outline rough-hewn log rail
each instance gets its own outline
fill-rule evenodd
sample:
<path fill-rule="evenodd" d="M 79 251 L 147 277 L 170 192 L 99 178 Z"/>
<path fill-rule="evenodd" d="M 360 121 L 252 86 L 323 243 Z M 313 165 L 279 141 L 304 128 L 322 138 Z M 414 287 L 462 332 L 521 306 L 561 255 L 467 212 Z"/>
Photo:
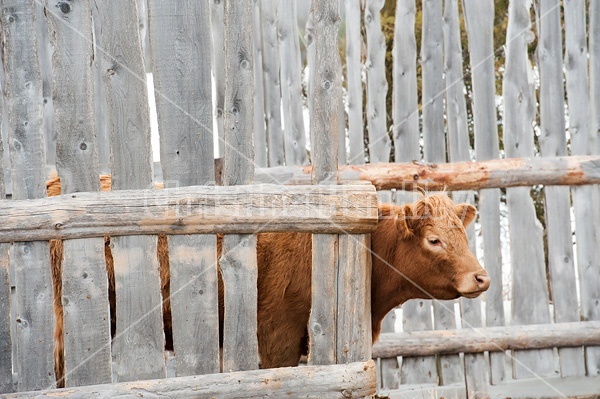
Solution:
<path fill-rule="evenodd" d="M 2 220 L 0 227 L 0 242 L 81 238 L 108 235 L 112 236 L 161 233 L 170 234 L 224 233 L 235 234 L 276 231 L 295 231 L 329 233 L 367 233 L 374 230 L 378 217 L 376 192 L 372 185 L 359 184 L 335 186 L 291 186 L 253 185 L 229 187 L 194 186 L 156 190 L 124 190 L 96 193 L 77 193 L 33 200 L 0 200 L 0 213 Z"/>
<path fill-rule="evenodd" d="M 386 358 L 398 356 L 426 356 L 440 354 L 475 353 L 525 349 L 540 349 L 557 347 L 600 346 L 600 322 L 596 321 L 582 322 L 512 326 L 492 327 L 469 329 L 428 331 L 381 334 L 379 341 L 373 346 L 373 358 Z"/>
<path fill-rule="evenodd" d="M 4 395 L 6 399 L 28 398 L 34 395 L 39 398 L 78 398 L 151 397 L 204 398 L 214 398 L 227 399 L 238 398 L 291 397 L 335 399 L 371 397 L 376 391 L 376 377 L 374 361 L 370 360 L 366 362 L 358 362 L 342 365 L 284 368 L 195 376 L 88 386 L 33 392 L 24 392 Z"/>
<path fill-rule="evenodd" d="M 371 182 L 378 189 L 397 189 L 412 190 L 418 187 L 428 190 L 447 190 L 451 191 L 538 185 L 565 185 L 574 186 L 600 183 L 600 156 L 571 156 L 565 157 L 499 159 L 480 162 L 460 162 L 445 164 L 433 164 L 417 162 L 407 163 L 384 163 L 360 165 L 345 165 L 340 167 L 340 176 L 342 180 L 365 180 Z M 307 184 L 310 180 L 310 167 L 276 167 L 274 168 L 260 168 L 256 170 L 256 181 L 283 184 Z"/>

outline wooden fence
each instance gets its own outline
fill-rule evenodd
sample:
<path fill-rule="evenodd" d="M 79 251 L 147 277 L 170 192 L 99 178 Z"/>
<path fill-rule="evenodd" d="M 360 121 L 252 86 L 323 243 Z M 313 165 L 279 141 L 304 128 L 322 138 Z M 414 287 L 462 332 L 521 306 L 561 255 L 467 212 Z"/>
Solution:
<path fill-rule="evenodd" d="M 365 278 L 364 264 L 351 258 L 348 238 L 326 222 L 351 189 L 370 199 L 368 186 L 331 187 L 339 160 L 342 180 L 366 179 L 378 187 L 380 200 L 403 202 L 413 186 L 452 190 L 455 200 L 475 202 L 479 210 L 478 229 L 468 230 L 472 246 L 493 280 L 484 299 L 451 301 L 414 301 L 403 304 L 401 323 L 390 318 L 374 353 L 378 360 L 378 391 L 392 398 L 439 396 L 455 398 L 592 396 L 600 390 L 600 344 L 598 336 L 600 279 L 600 188 L 600 111 L 600 7 L 597 2 L 510 0 L 505 47 L 495 49 L 493 0 L 397 0 L 391 63 L 387 61 L 380 15 L 384 0 L 319 0 L 304 27 L 297 24 L 296 0 L 213 1 L 194 5 L 181 1 L 144 0 L 83 4 L 46 0 L 46 14 L 39 1 L 2 1 L 5 111 L 3 115 L 4 166 L 13 200 L 0 206 L 9 215 L 0 232 L 0 337 L 12 329 L 13 345 L 0 341 L 0 393 L 13 390 L 11 370 L 18 374 L 18 391 L 52 387 L 51 363 L 52 311 L 47 239 L 66 238 L 66 292 L 107 292 L 99 280 L 82 279 L 81 275 L 98 275 L 102 270 L 101 235 L 121 235 L 114 240 L 118 308 L 135 303 L 118 321 L 117 331 L 130 331 L 110 348 L 106 322 L 107 298 L 85 309 L 84 300 L 69 301 L 70 315 L 65 321 L 74 358 L 66 358 L 72 386 L 166 377 L 161 327 L 159 286 L 154 234 L 169 233 L 170 262 L 173 270 L 171 289 L 184 293 L 173 301 L 174 343 L 192 356 L 176 358 L 177 376 L 191 376 L 142 387 L 123 382 L 103 391 L 105 395 L 148 391 L 177 394 L 191 386 L 261 381 L 267 378 L 291 378 L 281 391 L 261 390 L 257 395 L 297 394 L 303 387 L 318 397 L 359 397 L 371 394 L 372 363 L 360 363 L 370 356 L 364 313 L 352 313 L 348 323 L 336 322 L 330 309 L 347 314 L 352 299 L 335 280 L 333 264 L 345 271 L 344 279 Z M 265 199 L 259 205 L 275 222 L 267 228 L 315 232 L 313 284 L 316 288 L 310 322 L 312 365 L 355 362 L 351 364 L 306 370 L 223 375 L 193 376 L 219 372 L 214 231 L 208 221 L 189 219 L 184 231 L 175 219 L 159 220 L 178 194 L 196 204 L 236 196 L 283 194 L 293 198 L 285 209 L 286 223 L 276 224 L 283 210 Z M 223 248 L 236 248 L 222 262 L 225 284 L 255 296 L 255 214 L 240 212 L 222 215 L 219 232 L 227 233 Z M 226 312 L 239 312 L 240 319 L 226 321 L 222 362 L 226 371 L 256 369 L 255 310 L 242 295 L 227 299 Z M 160 140 L 160 163 L 153 172 L 167 184 L 193 187 L 154 193 L 144 72 L 153 73 Z M 73 199 L 42 199 L 47 170 L 56 167 L 67 192 L 97 191 L 97 173 L 111 171 L 115 194 L 78 194 Z M 307 187 L 258 189 L 246 186 L 254 182 L 320 185 L 313 188 L 316 219 L 307 220 L 292 204 Z M 356 245 L 368 243 L 369 226 L 357 226 L 358 210 L 347 210 L 335 226 L 353 229 Z M 195 187 L 217 180 L 213 163 L 213 121 L 224 163 L 222 183 L 245 188 Z M 205 293 L 198 307 L 207 317 L 181 311 L 199 289 Z M 149 214 L 120 216 L 128 201 L 147 204 Z M 91 206 L 103 208 L 92 221 L 64 214 L 65 206 L 84 214 Z M 190 273 L 190 253 L 211 255 Z M 343 8 L 343 46 L 338 45 L 338 6 Z M 94 347 L 94 361 L 81 368 L 76 361 Z M 348 353 L 342 349 L 358 335 L 360 344 Z M 102 389 L 94 386 L 71 391 L 74 396 Z M 190 339 L 189 330 L 205 331 L 202 340 Z M 324 193 L 336 195 L 332 204 L 319 203 Z M 543 200 L 531 198 L 532 185 L 543 193 Z M 177 206 L 185 219 L 195 209 Z M 341 62 L 343 67 L 343 96 L 339 95 Z M 392 109 L 386 109 L 385 95 L 392 94 Z M 308 125 L 303 121 L 304 108 L 311 112 Z M 199 393 L 229 395 L 224 389 Z M 15 312 L 10 318 L 10 286 Z M 469 59 L 462 56 L 465 35 Z M 386 70 L 392 70 L 392 81 L 386 81 Z"/>

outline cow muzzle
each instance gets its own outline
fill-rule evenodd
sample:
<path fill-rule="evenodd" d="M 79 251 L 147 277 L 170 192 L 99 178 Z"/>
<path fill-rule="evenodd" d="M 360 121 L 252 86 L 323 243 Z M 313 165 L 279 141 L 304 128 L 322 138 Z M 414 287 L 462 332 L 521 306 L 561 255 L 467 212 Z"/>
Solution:
<path fill-rule="evenodd" d="M 490 279 L 489 274 L 483 269 L 476 272 L 470 273 L 465 277 L 459 291 L 461 295 L 467 298 L 475 298 L 488 289 L 490 285 Z"/>

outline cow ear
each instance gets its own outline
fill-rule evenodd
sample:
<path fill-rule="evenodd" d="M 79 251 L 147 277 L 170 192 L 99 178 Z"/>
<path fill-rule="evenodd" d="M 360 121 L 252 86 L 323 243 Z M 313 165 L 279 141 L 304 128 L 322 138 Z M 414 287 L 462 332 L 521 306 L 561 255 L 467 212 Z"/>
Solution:
<path fill-rule="evenodd" d="M 414 216 L 413 208 L 411 204 L 405 204 L 402 208 L 402 213 L 396 215 L 396 225 L 399 233 L 402 238 L 408 237 L 414 234 L 412 220 Z"/>
<path fill-rule="evenodd" d="M 463 223 L 464 227 L 468 227 L 470 223 L 474 220 L 477 214 L 476 208 L 469 204 L 463 203 L 465 204 L 459 204 L 455 206 L 455 213 Z"/>

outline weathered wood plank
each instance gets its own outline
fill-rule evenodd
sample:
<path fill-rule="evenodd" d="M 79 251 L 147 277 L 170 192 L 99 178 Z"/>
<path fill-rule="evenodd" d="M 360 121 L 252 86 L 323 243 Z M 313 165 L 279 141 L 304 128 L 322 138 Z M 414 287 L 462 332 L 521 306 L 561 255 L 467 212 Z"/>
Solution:
<path fill-rule="evenodd" d="M 540 151 L 542 156 L 563 156 L 567 154 L 567 142 L 565 132 L 565 93 L 563 79 L 562 37 L 560 0 L 539 2 L 539 13 L 544 16 L 539 18 L 537 23 L 539 35 L 538 55 L 540 75 L 540 118 L 541 122 Z M 566 187 L 545 187 L 545 214 L 547 238 L 548 264 L 554 309 L 554 322 L 570 322 L 579 321 L 577 297 L 573 294 L 576 290 L 576 283 L 570 212 L 570 190 Z M 559 348 L 561 376 L 585 376 L 585 369 L 583 348 Z"/>
<path fill-rule="evenodd" d="M 4 243 L 0 245 L 0 336 L 7 337 L 0 341 L 0 394 L 14 391 L 13 390 L 12 357 L 12 342 L 14 338 L 11 334 L 11 291 L 9 271 L 10 260 L 9 256 L 10 244 Z M 6 200 L 3 168 L 1 160 L 3 159 L 3 147 L 0 141 L 0 200 Z M 4 113 L 4 97 L 0 98 L 0 110 Z"/>
<path fill-rule="evenodd" d="M 216 100 L 214 106 L 215 117 L 217 122 L 218 149 L 216 154 L 218 158 L 223 158 L 225 147 L 223 122 L 224 120 L 225 72 L 224 31 L 224 2 L 220 0 L 209 1 L 212 45 L 212 70 L 214 75 L 215 87 L 215 96 Z"/>
<path fill-rule="evenodd" d="M 400 379 L 403 384 L 411 384 L 416 383 L 420 384 L 427 383 L 438 383 L 438 377 L 436 367 L 436 360 L 434 356 L 414 358 L 403 358 L 400 374 Z M 433 329 L 431 302 L 423 300 L 410 300 L 402 305 L 403 315 L 403 330 L 407 332 L 416 332 L 421 333 L 425 331 L 429 331 Z"/>
<path fill-rule="evenodd" d="M 195 187 L 159 190 L 122 190 L 118 192 L 82 193 L 36 200 L 0 202 L 0 211 L 5 217 L 0 228 L 0 242 L 21 241 L 30 239 L 77 238 L 111 235 L 157 234 L 232 233 L 243 234 L 257 231 L 262 226 L 261 231 L 313 231 L 323 233 L 335 233 L 343 231 L 354 233 L 372 232 L 377 222 L 377 201 L 374 187 L 367 185 L 346 185 L 339 187 L 285 186 L 262 185 L 232 188 L 218 187 Z"/>
<path fill-rule="evenodd" d="M 52 86 L 52 54 L 53 50 L 51 46 L 48 29 L 48 24 L 44 14 L 44 8 L 45 6 L 43 1 L 39 1 L 35 3 L 36 11 L 36 30 L 40 67 L 40 71 L 42 80 L 43 110 L 43 125 L 45 141 L 46 162 L 49 167 L 55 167 L 57 130 L 55 125 Z"/>
<path fill-rule="evenodd" d="M 336 338 L 337 350 L 337 363 L 341 364 L 359 361 L 364 361 L 371 358 L 372 333 L 370 312 L 371 308 L 370 294 L 371 290 L 371 268 L 370 235 L 347 235 L 339 235 L 339 253 L 338 286 L 337 290 L 338 304 L 336 319 L 338 333 Z"/>
<path fill-rule="evenodd" d="M 341 70 L 339 62 L 337 41 L 340 18 L 339 0 L 327 0 L 322 2 L 316 2 L 311 5 L 309 19 L 314 25 L 314 62 L 310 65 L 313 69 L 310 76 L 310 82 L 312 102 L 312 110 L 310 130 L 311 138 L 312 178 L 313 184 L 334 185 L 338 183 L 337 169 L 338 165 L 337 151 L 338 139 L 338 104 L 341 88 Z M 337 297 L 336 278 L 338 274 L 338 236 L 315 234 L 312 240 L 312 305 L 308 328 L 309 334 L 309 364 L 334 364 L 336 360 L 336 325 L 335 316 Z"/>
<path fill-rule="evenodd" d="M 254 160 L 257 167 L 264 167 L 268 166 L 267 148 L 265 120 L 265 102 L 263 78 L 263 69 L 262 65 L 263 61 L 262 38 L 261 13 L 261 0 L 253 0 L 253 38 L 254 44 L 253 48 L 254 60 L 254 78 L 255 82 L 254 93 L 254 146 L 255 156 Z"/>
<path fill-rule="evenodd" d="M 393 67 L 393 96 L 394 100 L 392 112 L 393 120 L 393 137 L 395 148 L 395 162 L 408 162 L 421 159 L 419 139 L 419 118 L 417 88 L 417 51 L 415 35 L 415 22 L 416 6 L 414 0 L 397 2 L 396 7 L 393 56 L 394 60 Z"/>
<path fill-rule="evenodd" d="M 277 22 L 277 35 L 279 42 L 279 52 L 281 69 L 280 73 L 281 77 L 281 97 L 283 108 L 284 144 L 286 165 L 302 165 L 308 163 L 303 115 L 303 108 L 301 78 L 301 65 L 298 23 L 297 22 L 296 0 L 279 0 Z"/>
<path fill-rule="evenodd" d="M 426 356 L 438 354 L 479 353 L 486 351 L 494 352 L 510 350 L 531 349 L 539 349 L 557 347 L 578 347 L 588 345 L 596 345 L 600 340 L 599 328 L 600 322 L 596 321 L 579 322 L 509 326 L 470 328 L 459 329 L 395 333 L 382 333 L 379 340 L 373 347 L 373 357 L 418 356 Z"/>
<path fill-rule="evenodd" d="M 396 164 L 390 163 L 355 165 L 340 165 L 339 174 L 342 181 L 367 180 L 381 190 L 397 189 L 411 191 L 419 187 L 432 191 L 439 190 L 460 191 L 464 190 L 541 185 L 567 185 L 576 186 L 600 183 L 600 156 L 541 157 L 496 159 L 478 162 L 430 163 L 417 162 Z M 260 168 L 256 170 L 255 183 L 302 184 L 309 184 L 312 167 L 290 167 Z"/>
<path fill-rule="evenodd" d="M 266 121 L 269 164 L 271 166 L 276 166 L 283 165 L 285 161 L 284 146 L 284 138 L 282 129 L 281 98 L 280 65 L 277 25 L 279 0 L 261 0 L 262 43 L 263 53 L 262 62 L 265 103 L 265 117 Z"/>
<path fill-rule="evenodd" d="M 52 81 L 54 106 L 56 111 L 56 166 L 61 180 L 63 192 L 67 194 L 80 191 L 99 191 L 98 162 L 95 122 L 93 67 L 87 63 L 73 62 L 74 59 L 93 59 L 93 42 L 91 9 L 88 2 L 73 6 L 50 0 L 46 4 L 52 12 L 47 13 L 52 44 L 55 49 L 52 59 Z M 110 319 L 108 309 L 108 284 L 104 254 L 104 238 L 89 238 L 80 240 L 68 240 L 64 242 L 62 265 L 62 301 L 63 308 L 65 372 L 64 381 L 65 386 L 75 386 L 91 384 L 110 383 L 112 378 L 110 344 Z"/>
<path fill-rule="evenodd" d="M 225 4 L 225 75 L 226 79 L 224 128 L 226 141 L 223 185 L 242 185 L 251 183 L 254 177 L 254 157 L 252 133 L 254 124 L 253 97 L 254 84 L 253 75 L 253 32 L 252 3 L 227 0 Z M 224 237 L 220 265 L 223 278 L 225 296 L 223 338 L 223 370 L 230 371 L 257 369 L 259 364 L 257 337 L 257 280 L 256 235 L 230 235 Z M 268 45 L 263 41 L 263 50 L 266 58 Z M 269 17 L 264 6 L 262 10 L 264 19 Z"/>
<path fill-rule="evenodd" d="M 369 159 L 371 163 L 384 162 L 389 161 L 391 145 L 386 124 L 386 96 L 388 89 L 388 85 L 385 74 L 385 57 L 386 47 L 385 38 L 382 33 L 380 13 L 385 1 L 381 0 L 366 0 L 364 11 L 364 24 L 366 33 L 367 51 L 365 64 L 367 77 L 367 108 L 366 113 L 369 138 Z"/>
<path fill-rule="evenodd" d="M 213 183 L 215 179 L 213 155 L 210 27 L 208 3 L 171 2 L 167 4 L 153 0 L 148 3 L 155 87 L 158 94 L 157 99 L 158 120 L 161 143 L 161 163 L 165 182 L 179 186 L 200 185 Z M 216 235 L 169 235 L 168 239 L 170 274 L 170 296 L 173 338 L 177 376 L 184 376 L 219 372 L 217 267 L 216 262 Z M 177 43 L 176 52 L 173 56 L 173 43 Z M 170 29 L 178 24 L 179 30 Z M 204 339 L 197 339 L 200 334 Z"/>
<path fill-rule="evenodd" d="M 510 236 L 512 272 L 512 322 L 518 325 L 550 322 L 547 281 L 545 265 L 541 226 L 536 217 L 534 206 L 528 188 L 509 188 L 507 192 L 507 201 Z M 509 20 L 507 34 L 506 69 L 503 84 L 503 91 L 505 108 L 504 121 L 504 144 L 507 157 L 526 156 L 533 156 L 534 148 L 532 124 L 535 110 L 535 97 L 531 66 L 528 58 L 527 45 L 532 36 L 530 14 L 531 0 L 514 0 L 509 7 Z M 537 375 L 546 376 L 555 374 L 554 356 L 551 349 L 513 352 L 514 377 L 521 378 Z"/>
<path fill-rule="evenodd" d="M 473 92 L 473 113 L 476 157 L 479 162 L 497 158 L 499 146 L 495 98 L 495 71 L 494 58 L 488 55 L 494 52 L 493 34 L 494 30 L 494 0 L 463 0 L 462 4 L 468 39 Z M 480 190 L 479 195 L 479 215 L 484 245 L 483 263 L 491 278 L 491 285 L 486 294 L 486 325 L 491 326 L 504 325 L 504 313 L 502 291 L 502 259 L 500 235 L 500 190 Z M 491 383 L 501 383 L 505 380 L 504 354 L 490 353 L 490 363 Z"/>
<path fill-rule="evenodd" d="M 3 35 L 4 79 L 3 93 L 8 116 L 8 136 L 12 173 L 12 194 L 15 199 L 41 198 L 45 196 L 45 165 L 44 140 L 42 128 L 42 82 L 39 70 L 37 44 L 35 34 L 35 1 L 17 1 L 5 0 L 0 4 Z M 16 287 L 16 332 L 17 352 L 15 362 L 18 375 L 18 390 L 36 390 L 55 386 L 53 354 L 53 333 L 54 319 L 52 307 L 52 288 L 49 246 L 47 242 L 25 242 L 13 245 L 10 259 L 14 272 L 14 283 Z"/>
<path fill-rule="evenodd" d="M 99 43 L 105 51 L 102 58 L 102 65 L 112 146 L 112 190 L 152 188 L 152 164 L 147 90 L 136 6 L 134 1 L 115 2 L 100 2 L 96 4 L 102 28 Z M 123 381 L 166 377 L 159 271 L 157 252 L 157 236 L 132 236 L 127 237 L 111 237 L 111 249 L 114 261 L 117 312 L 116 333 L 113 343 L 117 381 Z"/>
<path fill-rule="evenodd" d="M 422 89 L 423 135 L 424 142 L 423 151 L 425 162 L 442 162 L 446 161 L 443 99 L 444 95 L 443 62 L 443 30 L 442 26 L 443 16 L 443 7 L 442 0 L 422 0 L 422 13 L 423 17 L 422 26 L 422 38 L 420 55 L 422 68 Z"/>
<path fill-rule="evenodd" d="M 571 152 L 575 155 L 585 155 L 594 153 L 595 147 L 594 138 L 597 134 L 592 123 L 593 112 L 590 106 L 586 25 L 585 1 L 569 1 L 564 3 L 565 44 L 566 49 L 565 60 L 566 83 L 569 112 L 569 129 L 571 136 Z M 600 256 L 600 250 L 597 244 L 599 231 L 594 224 L 598 209 L 597 204 L 599 200 L 597 187 L 580 187 L 572 190 L 575 219 L 577 251 L 577 263 L 579 272 L 581 299 L 581 312 L 583 320 L 600 320 L 600 279 L 598 279 L 597 267 Z M 586 348 L 586 367 L 588 375 L 600 375 L 600 348 Z"/>
<path fill-rule="evenodd" d="M 378 359 L 378 374 L 377 372 L 378 379 L 378 388 L 385 389 L 395 389 L 399 387 L 399 370 L 399 363 L 397 357 Z M 394 309 L 386 315 L 382 322 L 382 332 L 387 333 L 394 333 L 395 331 L 396 313 Z"/>
<path fill-rule="evenodd" d="M 346 24 L 346 72 L 348 111 L 349 147 L 348 164 L 359 164 L 363 163 L 365 158 L 364 153 L 363 120 L 363 91 L 362 80 L 361 49 L 361 9 L 360 3 L 353 0 L 344 0 Z"/>
<path fill-rule="evenodd" d="M 374 362 L 372 360 L 365 362 L 356 362 L 345 365 L 294 367 L 210 375 L 173 378 L 151 381 L 143 381 L 55 390 L 50 390 L 38 393 L 40 398 L 49 398 L 58 396 L 66 398 L 80 398 L 93 396 L 98 398 L 135 397 L 151 395 L 184 398 L 211 398 L 218 397 L 224 399 L 243 398 L 284 397 L 299 397 L 317 399 L 369 398 L 376 393 L 376 377 Z M 6 399 L 24 398 L 33 393 L 24 393 L 7 395 Z"/>

